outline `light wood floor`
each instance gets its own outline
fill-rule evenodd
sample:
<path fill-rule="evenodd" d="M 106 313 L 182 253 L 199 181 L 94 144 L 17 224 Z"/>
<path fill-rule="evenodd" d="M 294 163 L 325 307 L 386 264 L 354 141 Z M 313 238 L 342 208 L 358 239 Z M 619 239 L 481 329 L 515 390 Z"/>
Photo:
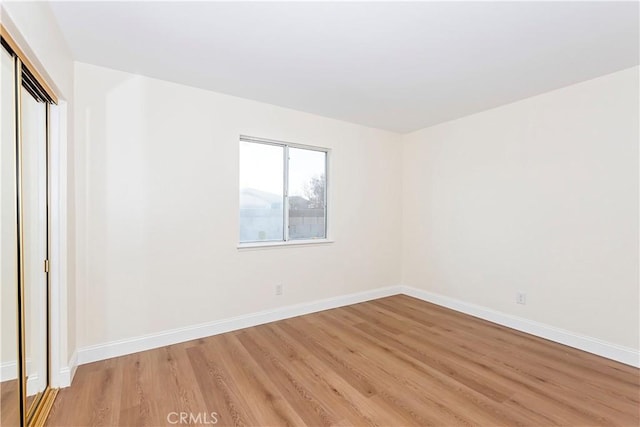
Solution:
<path fill-rule="evenodd" d="M 280 426 L 376 425 L 381 426 L 432 425 L 541 426 L 554 425 L 605 426 L 612 425 L 639 426 L 639 370 L 405 296 L 392 297 L 286 320 L 190 342 L 81 366 L 71 387 L 60 392 L 47 424 L 51 426 L 163 426 L 179 420 L 179 412 L 192 413 L 191 421 L 212 425 L 215 416 L 218 425 Z"/>
<path fill-rule="evenodd" d="M 19 399 L 20 397 L 18 387 L 19 385 L 17 380 L 7 380 L 9 381 L 0 382 L 0 426 L 5 426 L 9 427 L 14 426 L 18 426 L 20 421 L 20 411 L 19 407 L 20 403 Z"/>

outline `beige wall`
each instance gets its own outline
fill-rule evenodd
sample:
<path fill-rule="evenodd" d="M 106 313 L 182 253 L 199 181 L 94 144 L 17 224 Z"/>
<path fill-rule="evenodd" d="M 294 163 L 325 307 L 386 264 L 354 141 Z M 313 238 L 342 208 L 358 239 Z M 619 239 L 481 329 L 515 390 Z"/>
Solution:
<path fill-rule="evenodd" d="M 638 67 L 406 135 L 394 134 L 171 83 L 84 64 L 76 64 L 78 205 L 78 300 L 79 348 L 293 304 L 401 283 L 627 347 L 638 349 Z M 237 218 L 238 137 L 240 133 L 332 148 L 333 245 L 237 251 Z M 527 305 L 515 305 L 515 291 L 527 292 Z M 274 296 L 275 284 L 284 284 L 284 296 Z"/>
<path fill-rule="evenodd" d="M 77 180 L 79 184 L 77 199 L 79 284 L 78 295 L 79 348 L 292 304 L 399 284 L 400 272 L 400 152 L 397 135 L 373 129 L 176 84 L 84 64 L 76 64 Z M 330 234 L 336 243 L 317 246 L 238 251 L 238 159 L 240 134 L 331 148 L 330 193 Z M 275 296 L 275 284 L 284 285 L 284 295 Z"/>
<path fill-rule="evenodd" d="M 636 67 L 412 133 L 403 137 L 403 284 L 635 349 L 639 349 L 638 228 L 638 144 L 639 138 L 638 75 Z M 515 291 L 527 292 L 527 305 L 515 305 Z"/>

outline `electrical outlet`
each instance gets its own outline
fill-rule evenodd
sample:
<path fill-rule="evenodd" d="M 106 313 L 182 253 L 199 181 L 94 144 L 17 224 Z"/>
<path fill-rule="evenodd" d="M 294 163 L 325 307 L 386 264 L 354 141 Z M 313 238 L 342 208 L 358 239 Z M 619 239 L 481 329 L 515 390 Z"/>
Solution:
<path fill-rule="evenodd" d="M 522 292 L 517 292 L 516 295 L 516 303 L 519 304 L 526 305 L 526 293 Z"/>
<path fill-rule="evenodd" d="M 283 294 L 283 285 L 279 284 L 275 286 L 275 294 L 278 296 Z"/>

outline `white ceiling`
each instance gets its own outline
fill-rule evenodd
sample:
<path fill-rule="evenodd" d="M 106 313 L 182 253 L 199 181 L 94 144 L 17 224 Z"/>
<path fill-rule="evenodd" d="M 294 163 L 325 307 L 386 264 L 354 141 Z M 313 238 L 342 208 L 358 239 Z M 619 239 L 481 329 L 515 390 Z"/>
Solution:
<path fill-rule="evenodd" d="M 77 60 L 256 100 L 401 133 L 412 131 L 639 64 L 639 2 L 420 2 L 408 3 L 366 2 L 344 3 L 198 2 L 56 2 L 50 4 L 71 49 Z"/>

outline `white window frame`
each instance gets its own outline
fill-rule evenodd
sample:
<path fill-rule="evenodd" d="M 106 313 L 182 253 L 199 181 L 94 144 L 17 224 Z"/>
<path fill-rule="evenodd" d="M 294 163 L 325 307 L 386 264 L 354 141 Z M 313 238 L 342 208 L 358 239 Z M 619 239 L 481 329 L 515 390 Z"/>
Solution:
<path fill-rule="evenodd" d="M 300 144 L 268 139 L 249 136 L 244 135 L 240 135 L 239 142 L 246 142 L 277 146 L 283 148 L 283 226 L 283 240 L 244 242 L 239 242 L 237 248 L 240 249 L 255 249 L 275 247 L 302 246 L 333 243 L 333 240 L 329 239 L 329 199 L 329 192 L 330 148 Z M 289 236 L 289 190 L 288 186 L 289 164 L 289 148 L 301 149 L 321 152 L 325 153 L 325 189 L 324 198 L 325 214 L 324 218 L 325 224 L 325 236 L 321 238 L 301 239 L 295 239 L 291 240 Z"/>

